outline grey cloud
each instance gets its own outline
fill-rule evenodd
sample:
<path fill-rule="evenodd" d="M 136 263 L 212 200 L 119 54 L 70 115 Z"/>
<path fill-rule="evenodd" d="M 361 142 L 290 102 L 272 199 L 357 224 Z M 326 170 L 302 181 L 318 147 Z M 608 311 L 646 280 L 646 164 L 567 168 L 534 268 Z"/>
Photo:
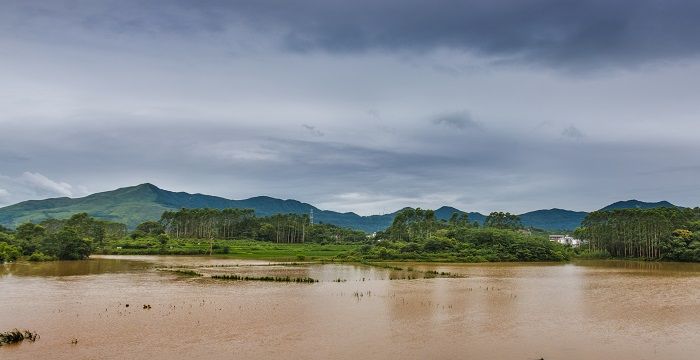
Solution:
<path fill-rule="evenodd" d="M 20 178 L 22 182 L 35 189 L 40 193 L 53 194 L 63 196 L 72 196 L 73 194 L 72 186 L 65 182 L 55 181 L 39 173 L 24 172 Z"/>
<path fill-rule="evenodd" d="M 585 137 L 585 134 L 582 132 L 576 127 L 572 125 L 564 129 L 561 134 L 565 137 L 573 139 L 581 139 Z"/>
<path fill-rule="evenodd" d="M 302 124 L 302 127 L 307 130 L 310 134 L 317 137 L 321 137 L 324 136 L 324 133 L 315 127 L 307 124 Z"/>
<path fill-rule="evenodd" d="M 320 50 L 343 54 L 370 51 L 404 51 L 420 53 L 441 48 L 449 48 L 483 55 L 498 61 L 532 62 L 571 68 L 612 65 L 627 66 L 660 60 L 679 59 L 697 56 L 700 50 L 697 39 L 700 34 L 700 3 L 693 0 L 658 1 L 654 0 L 622 1 L 596 0 L 517 0 L 499 1 L 485 0 L 429 2 L 420 0 L 349 1 L 339 0 L 271 1 L 247 0 L 193 2 L 184 0 L 147 2 L 121 0 L 104 2 L 58 1 L 43 4 L 20 1 L 5 4 L 6 14 L 11 8 L 8 24 L 21 28 L 26 25 L 13 15 L 48 21 L 54 17 L 67 17 L 89 31 L 103 31 L 119 34 L 139 33 L 149 35 L 190 36 L 194 34 L 223 34 L 231 37 L 242 28 L 279 40 L 286 49 L 297 52 Z"/>
<path fill-rule="evenodd" d="M 689 152 L 687 146 L 670 148 L 664 144 L 634 143 L 575 143 L 501 131 L 480 132 L 478 136 L 445 137 L 438 140 L 430 133 L 402 130 L 401 139 L 412 139 L 401 149 L 356 143 L 351 137 L 343 141 L 312 141 L 283 137 L 257 129 L 244 129 L 231 125 L 203 127 L 192 124 L 179 124 L 166 128 L 136 123 L 115 128 L 91 128 L 59 134 L 54 143 L 72 143 L 75 147 L 65 148 L 54 145 L 46 149 L 28 150 L 30 156 L 35 151 L 52 153 L 52 160 L 12 166 L 13 171 L 22 171 L 23 166 L 40 168 L 58 181 L 33 174 L 54 193 L 73 191 L 78 188 L 67 184 L 87 181 L 95 191 L 149 181 L 169 189 L 207 193 L 240 199 L 261 194 L 322 204 L 338 210 L 353 210 L 365 214 L 386 211 L 403 206 L 437 207 L 445 204 L 469 210 L 488 211 L 500 209 L 518 212 L 547 207 L 566 207 L 578 210 L 591 210 L 621 198 L 639 196 L 639 192 L 650 198 L 658 197 L 685 204 L 688 197 L 678 198 L 667 189 L 692 186 L 692 180 L 677 179 L 673 184 L 661 185 L 663 174 L 648 174 L 640 177 L 636 170 L 640 167 L 654 168 L 658 164 L 681 165 L 679 154 Z M 70 159 L 79 154 L 91 154 L 83 160 L 87 167 L 72 166 Z M 35 136 L 47 136 L 53 129 L 35 130 Z M 0 186 L 13 193 L 13 189 L 0 180 Z M 159 136 L 151 136 L 157 128 Z M 331 194 L 347 194 L 340 198 Z M 12 146 L 17 140 L 9 139 Z"/>
<path fill-rule="evenodd" d="M 698 153 L 698 75 L 698 2 L 530 0 L 429 2 L 425 1 L 215 1 L 57 0 L 53 1 L 0 1 L 0 172 L 5 204 L 27 199 L 85 193 L 82 183 L 95 192 L 149 181 L 168 189 L 240 198 L 262 194 L 311 202 L 366 213 L 392 211 L 403 206 L 449 206 L 486 212 L 499 209 L 517 212 L 549 207 L 590 210 L 623 198 L 663 199 L 692 207 L 699 202 L 694 154 Z M 561 68 L 581 69 L 615 65 L 626 69 L 597 76 L 572 77 Z M 682 169 L 682 176 L 668 176 L 664 169 Z M 478 118 L 454 111 L 468 107 Z"/>
<path fill-rule="evenodd" d="M 459 112 L 455 113 L 450 113 L 439 116 L 432 120 L 432 124 L 439 125 L 457 129 L 472 128 L 479 128 L 480 124 L 476 121 L 472 119 L 471 115 L 467 112 Z"/>
<path fill-rule="evenodd" d="M 41 199 L 49 197 L 77 197 L 87 195 L 88 191 L 83 185 L 75 186 L 63 181 L 57 181 L 37 172 L 26 171 L 15 176 L 9 176 L 4 174 L 0 174 L 0 205 L 8 205 L 13 203 L 30 199 Z"/>

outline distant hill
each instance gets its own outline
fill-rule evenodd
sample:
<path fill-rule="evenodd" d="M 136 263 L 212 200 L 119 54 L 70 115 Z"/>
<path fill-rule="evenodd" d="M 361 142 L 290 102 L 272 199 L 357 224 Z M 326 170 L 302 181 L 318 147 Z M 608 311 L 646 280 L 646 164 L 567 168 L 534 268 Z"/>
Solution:
<path fill-rule="evenodd" d="M 554 208 L 555 209 L 543 210 L 538 210 L 525 213 L 520 215 L 521 221 L 525 226 L 548 230 L 573 230 L 579 226 L 588 213 Z"/>
<path fill-rule="evenodd" d="M 639 209 L 662 208 L 668 208 L 677 207 L 677 206 L 667 201 L 653 202 L 645 202 L 637 200 L 629 200 L 625 201 L 619 201 L 609 205 L 599 210 L 604 211 L 626 209 Z"/>
<path fill-rule="evenodd" d="M 24 222 L 38 222 L 51 218 L 66 218 L 76 213 L 85 212 L 97 218 L 125 223 L 132 228 L 144 221 L 159 219 L 164 211 L 185 208 L 253 208 L 258 216 L 267 216 L 280 213 L 308 214 L 313 209 L 315 221 L 371 232 L 382 230 L 390 225 L 396 213 L 366 216 L 361 216 L 352 212 L 343 213 L 318 209 L 312 205 L 295 200 L 285 200 L 264 196 L 260 196 L 242 200 L 232 200 L 215 196 L 163 190 L 152 184 L 147 183 L 94 194 L 80 198 L 54 198 L 42 200 L 31 200 L 0 208 L 0 225 L 14 227 Z M 559 209 L 533 211 L 520 215 L 522 222 L 525 226 L 549 230 L 574 230 L 588 213 Z M 675 206 L 665 201 L 655 203 L 646 203 L 635 200 L 630 200 L 609 205 L 602 209 L 670 207 Z M 435 211 L 437 218 L 447 220 L 456 212 L 463 212 L 453 207 L 443 206 Z M 469 219 L 483 224 L 487 216 L 476 212 L 468 212 Z"/>

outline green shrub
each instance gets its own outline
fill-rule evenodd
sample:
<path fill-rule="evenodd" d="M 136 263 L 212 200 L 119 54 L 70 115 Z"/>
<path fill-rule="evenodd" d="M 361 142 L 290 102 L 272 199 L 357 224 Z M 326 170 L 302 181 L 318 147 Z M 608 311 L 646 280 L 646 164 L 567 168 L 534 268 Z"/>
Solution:
<path fill-rule="evenodd" d="M 55 260 L 55 258 L 51 256 L 45 254 L 39 251 L 36 251 L 29 256 L 28 260 L 34 262 L 50 261 Z"/>
<path fill-rule="evenodd" d="M 0 242 L 0 263 L 7 262 L 16 261 L 21 255 L 21 250 L 17 246 L 11 245 L 5 242 Z"/>

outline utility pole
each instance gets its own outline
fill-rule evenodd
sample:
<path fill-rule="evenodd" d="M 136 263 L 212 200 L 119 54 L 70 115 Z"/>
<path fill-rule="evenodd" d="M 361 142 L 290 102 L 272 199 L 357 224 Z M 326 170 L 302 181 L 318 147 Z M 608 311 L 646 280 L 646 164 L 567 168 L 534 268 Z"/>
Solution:
<path fill-rule="evenodd" d="M 313 215 L 314 215 L 313 209 L 314 208 L 310 209 L 310 225 L 313 225 L 314 223 L 314 219 Z"/>

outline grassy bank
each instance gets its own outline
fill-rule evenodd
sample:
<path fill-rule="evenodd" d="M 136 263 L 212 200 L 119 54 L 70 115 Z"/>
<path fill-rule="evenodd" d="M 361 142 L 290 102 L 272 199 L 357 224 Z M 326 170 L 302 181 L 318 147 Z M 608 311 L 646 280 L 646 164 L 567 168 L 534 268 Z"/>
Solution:
<path fill-rule="evenodd" d="M 357 249 L 360 245 L 348 244 L 318 244 L 314 243 L 296 244 L 282 244 L 248 240 L 213 240 L 212 253 L 218 256 L 245 259 L 255 259 L 281 261 L 301 261 L 328 260 L 345 258 Z M 125 239 L 108 243 L 96 252 L 100 254 L 141 255 L 209 255 L 210 242 L 196 239 L 171 239 L 163 244 L 155 239 L 151 240 L 141 239 L 137 240 Z"/>

